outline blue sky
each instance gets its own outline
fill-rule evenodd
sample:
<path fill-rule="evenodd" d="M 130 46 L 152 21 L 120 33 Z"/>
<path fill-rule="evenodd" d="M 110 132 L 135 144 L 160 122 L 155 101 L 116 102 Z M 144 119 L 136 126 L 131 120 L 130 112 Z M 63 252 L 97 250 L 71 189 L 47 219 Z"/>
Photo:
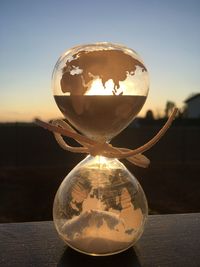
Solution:
<path fill-rule="evenodd" d="M 92 0 L 78 1 L 56 0 L 58 1 L 38 0 L 33 1 L 27 0 L 0 0 L 0 121 L 30 121 L 37 117 L 44 119 L 54 118 L 61 115 L 54 101 L 51 90 L 51 75 L 55 64 L 59 56 L 66 50 L 76 45 L 101 41 L 121 43 L 137 51 L 143 59 L 149 71 L 151 83 L 149 97 L 140 115 L 144 115 L 147 109 L 152 109 L 156 115 L 162 114 L 167 100 L 174 101 L 178 107 L 182 107 L 184 101 L 191 93 L 200 92 L 200 54 L 199 50 L 200 44 L 200 0 L 170 0 L 166 1 L 158 0 L 114 0 L 107 0 L 96 1 Z"/>

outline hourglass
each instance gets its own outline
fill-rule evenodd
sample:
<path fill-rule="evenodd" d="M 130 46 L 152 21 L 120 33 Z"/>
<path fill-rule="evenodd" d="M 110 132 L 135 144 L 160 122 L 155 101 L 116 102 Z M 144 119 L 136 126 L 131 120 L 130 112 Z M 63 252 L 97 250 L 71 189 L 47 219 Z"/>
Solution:
<path fill-rule="evenodd" d="M 62 121 L 56 122 L 52 125 L 38 121 L 40 125 L 54 132 L 57 140 L 63 148 L 75 152 L 88 153 L 89 155 L 68 174 L 61 184 L 56 194 L 53 207 L 53 218 L 56 229 L 60 237 L 72 248 L 83 253 L 91 255 L 111 255 L 127 249 L 139 239 L 143 231 L 148 211 L 147 201 L 141 186 L 137 180 L 118 159 L 125 157 L 134 164 L 144 167 L 150 162 L 141 153 L 153 145 L 167 129 L 173 118 L 171 117 L 166 125 L 150 142 L 135 151 L 123 148 L 113 148 L 110 144 L 111 139 L 129 125 L 144 105 L 149 90 L 149 81 L 147 69 L 141 59 L 135 51 L 124 46 L 110 43 L 98 43 L 74 47 L 62 55 L 55 66 L 52 79 L 52 85 L 55 100 L 59 108 L 64 115 L 68 123 Z M 84 147 L 72 149 L 62 138 L 61 134 L 74 138 Z"/>

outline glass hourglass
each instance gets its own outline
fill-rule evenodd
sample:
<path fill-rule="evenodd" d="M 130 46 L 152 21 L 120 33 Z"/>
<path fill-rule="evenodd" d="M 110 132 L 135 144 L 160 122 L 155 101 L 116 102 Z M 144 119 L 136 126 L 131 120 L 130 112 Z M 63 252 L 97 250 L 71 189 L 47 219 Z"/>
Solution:
<path fill-rule="evenodd" d="M 111 255 L 127 249 L 139 239 L 143 231 L 145 222 L 148 212 L 146 197 L 138 181 L 119 160 L 98 155 L 93 157 L 89 155 L 74 168 L 66 177 L 61 184 L 55 197 L 53 208 L 53 217 L 55 226 L 59 235 L 69 246 L 78 251 L 91 255 Z M 52 84 L 55 101 L 69 123 L 80 132 L 91 139 L 101 143 L 108 142 L 130 124 L 145 102 L 148 92 L 149 82 L 147 69 L 136 52 L 124 46 L 110 43 L 97 43 L 74 47 L 62 55 L 55 66 L 52 79 Z"/>

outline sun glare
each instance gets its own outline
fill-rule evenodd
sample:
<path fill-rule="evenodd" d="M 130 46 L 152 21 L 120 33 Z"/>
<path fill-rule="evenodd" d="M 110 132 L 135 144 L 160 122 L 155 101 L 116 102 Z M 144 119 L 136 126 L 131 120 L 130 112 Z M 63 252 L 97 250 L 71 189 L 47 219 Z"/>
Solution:
<path fill-rule="evenodd" d="M 103 85 L 101 79 L 97 78 L 99 79 L 95 79 L 92 83 L 91 86 L 87 92 L 86 91 L 85 95 L 113 95 L 114 93 L 113 94 L 114 88 L 114 83 L 112 79 L 108 80 L 105 84 L 105 88 Z M 117 89 L 120 91 L 122 90 Z"/>
<path fill-rule="evenodd" d="M 146 89 L 149 82 L 148 74 L 147 73 L 142 71 L 141 68 L 138 67 L 136 70 L 134 75 L 128 73 L 126 79 L 122 81 L 119 81 L 119 88 L 115 88 L 114 89 L 115 85 L 112 79 L 110 79 L 105 83 L 105 87 L 104 87 L 100 78 L 99 77 L 93 80 L 90 87 L 89 88 L 85 94 L 86 95 L 120 95 L 123 91 L 123 95 L 145 95 L 146 93 Z M 148 94 L 148 90 L 147 88 L 147 92 Z"/>

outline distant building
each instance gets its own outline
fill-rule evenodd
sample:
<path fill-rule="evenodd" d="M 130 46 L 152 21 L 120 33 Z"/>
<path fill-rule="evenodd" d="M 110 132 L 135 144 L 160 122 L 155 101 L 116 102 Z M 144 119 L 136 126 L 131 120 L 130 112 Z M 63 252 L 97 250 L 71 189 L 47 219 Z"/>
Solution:
<path fill-rule="evenodd" d="M 183 102 L 185 102 L 187 106 L 186 111 L 186 116 L 189 118 L 200 118 L 200 93 L 199 93 L 197 94 L 196 94 L 190 97 Z"/>

